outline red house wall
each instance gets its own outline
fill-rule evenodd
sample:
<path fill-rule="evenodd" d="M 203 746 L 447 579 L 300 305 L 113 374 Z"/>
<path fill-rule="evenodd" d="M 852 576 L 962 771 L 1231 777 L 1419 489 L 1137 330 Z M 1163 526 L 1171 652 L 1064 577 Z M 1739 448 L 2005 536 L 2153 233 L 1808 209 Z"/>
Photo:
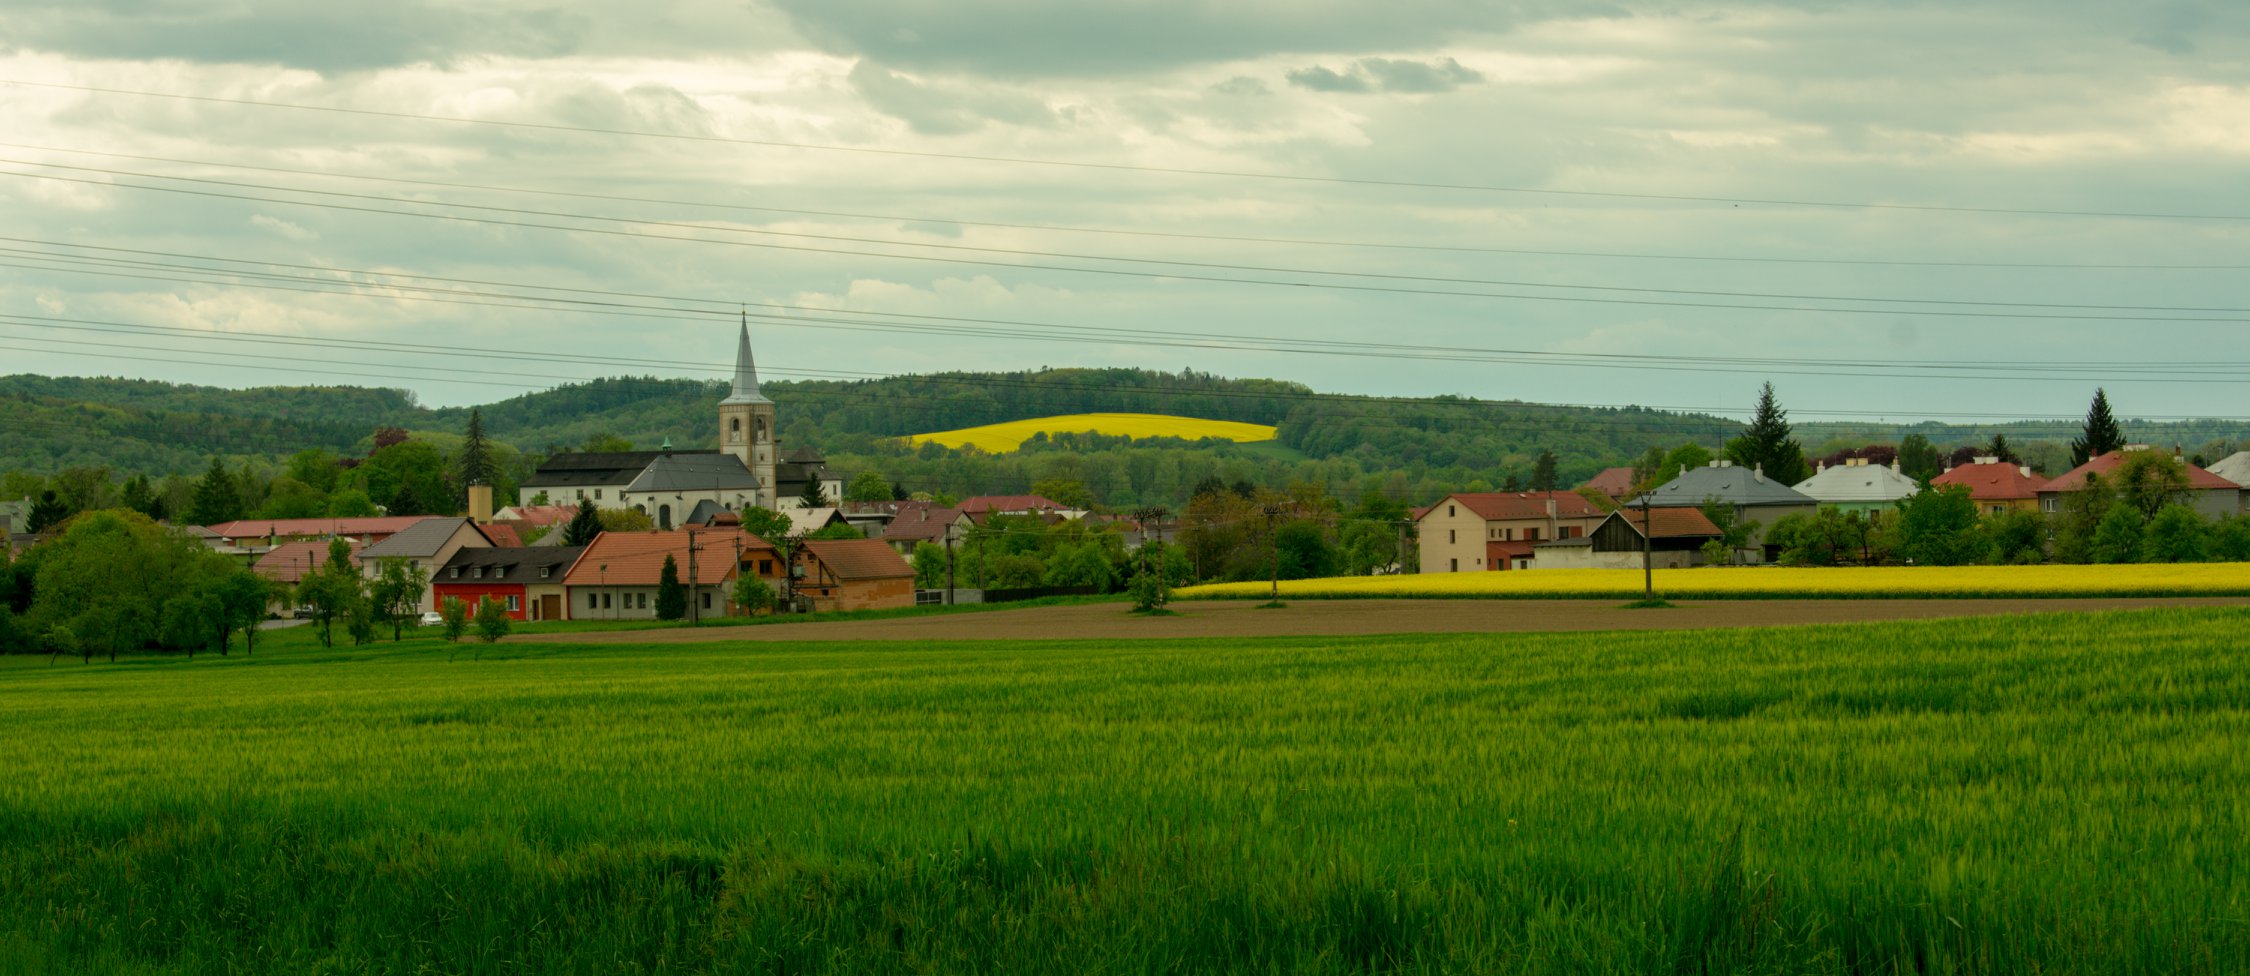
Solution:
<path fill-rule="evenodd" d="M 523 584 L 494 583 L 488 582 L 473 583 L 448 581 L 434 584 L 434 605 L 442 607 L 443 600 L 449 597 L 460 599 L 469 607 L 472 618 L 480 600 L 486 597 L 498 598 L 505 606 L 508 596 L 516 597 L 520 609 L 507 613 L 512 620 L 526 621 L 529 609 Z"/>

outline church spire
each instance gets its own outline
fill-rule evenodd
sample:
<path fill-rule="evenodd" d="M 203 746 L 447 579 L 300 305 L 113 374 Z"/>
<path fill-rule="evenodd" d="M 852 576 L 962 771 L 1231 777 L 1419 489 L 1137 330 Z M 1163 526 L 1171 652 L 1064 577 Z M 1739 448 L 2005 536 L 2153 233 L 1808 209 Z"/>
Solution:
<path fill-rule="evenodd" d="M 739 337 L 737 361 L 731 393 L 722 403 L 729 404 L 752 403 L 771 403 L 760 391 L 747 329 L 747 320 L 745 311 Z"/>

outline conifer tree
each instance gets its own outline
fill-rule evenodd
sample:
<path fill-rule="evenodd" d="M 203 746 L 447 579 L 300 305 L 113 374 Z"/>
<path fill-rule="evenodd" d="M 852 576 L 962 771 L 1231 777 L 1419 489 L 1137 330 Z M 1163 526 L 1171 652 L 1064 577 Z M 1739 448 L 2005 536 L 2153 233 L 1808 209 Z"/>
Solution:
<path fill-rule="evenodd" d="M 472 408 L 459 459 L 459 474 L 463 488 L 474 485 L 494 485 L 495 470 L 481 418 L 481 408 Z"/>
<path fill-rule="evenodd" d="M 575 547 L 588 545 L 604 530 L 597 510 L 590 500 L 581 500 L 577 512 L 564 529 L 564 545 Z"/>
<path fill-rule="evenodd" d="M 2023 463 L 2006 440 L 2003 433 L 1996 433 L 1984 452 L 1986 455 L 1996 458 L 2002 463 L 2017 464 Z"/>
<path fill-rule="evenodd" d="M 1789 486 L 1810 477 L 1810 470 L 1804 459 L 1801 444 L 1790 437 L 1792 430 L 1786 419 L 1786 412 L 1780 408 L 1772 383 L 1763 384 L 1753 419 L 1745 432 L 1727 443 L 1724 454 L 1737 466 L 1762 469 L 1767 478 Z"/>
<path fill-rule="evenodd" d="M 1531 479 L 1531 488 L 1536 491 L 1552 491 L 1556 489 L 1558 479 L 1557 458 L 1553 451 L 1542 449 L 1537 456 Z"/>
<path fill-rule="evenodd" d="M 799 499 L 805 508 L 811 509 L 828 507 L 829 503 L 821 484 L 817 479 L 808 478 Z"/>
<path fill-rule="evenodd" d="M 194 524 L 206 526 L 231 521 L 241 517 L 238 487 L 234 477 L 225 468 L 217 457 L 213 457 L 211 464 L 205 475 L 196 482 L 189 518 Z"/>
<path fill-rule="evenodd" d="M 678 620 L 686 617 L 688 600 L 685 588 L 680 580 L 677 564 L 673 556 L 668 553 L 661 568 L 656 598 L 656 617 L 661 620 Z"/>
<path fill-rule="evenodd" d="M 2071 442 L 2071 456 L 2073 468 L 2085 464 L 2088 460 L 2122 448 L 2125 442 L 2121 429 L 2113 415 L 2104 389 L 2098 387 L 2085 420 L 2083 436 Z"/>

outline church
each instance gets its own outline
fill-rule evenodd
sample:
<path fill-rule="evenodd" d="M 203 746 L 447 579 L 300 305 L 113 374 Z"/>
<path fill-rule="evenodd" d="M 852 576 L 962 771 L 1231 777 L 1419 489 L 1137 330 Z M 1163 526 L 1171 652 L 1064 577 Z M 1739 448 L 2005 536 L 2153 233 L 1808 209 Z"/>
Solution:
<path fill-rule="evenodd" d="M 597 508 L 634 509 L 648 514 L 660 530 L 675 528 L 704 501 L 731 512 L 754 506 L 778 510 L 800 508 L 808 484 L 818 484 L 830 506 L 842 497 L 843 484 L 828 468 L 818 451 L 804 447 L 783 456 L 777 438 L 776 404 L 760 392 L 746 322 L 740 333 L 736 366 L 730 393 L 716 405 L 720 451 L 674 451 L 667 437 L 664 450 L 652 451 L 557 454 L 547 459 L 521 486 L 521 496 L 528 502 L 543 494 L 548 504 L 573 505 L 590 500 Z"/>

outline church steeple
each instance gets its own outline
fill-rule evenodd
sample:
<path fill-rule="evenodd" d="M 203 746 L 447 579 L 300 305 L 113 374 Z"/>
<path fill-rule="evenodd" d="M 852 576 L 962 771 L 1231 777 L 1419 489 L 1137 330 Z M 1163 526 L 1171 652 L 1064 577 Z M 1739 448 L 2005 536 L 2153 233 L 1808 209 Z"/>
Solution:
<path fill-rule="evenodd" d="M 731 392 L 722 404 L 762 404 L 771 402 L 760 391 L 747 327 L 746 312 L 739 336 L 737 362 Z"/>

